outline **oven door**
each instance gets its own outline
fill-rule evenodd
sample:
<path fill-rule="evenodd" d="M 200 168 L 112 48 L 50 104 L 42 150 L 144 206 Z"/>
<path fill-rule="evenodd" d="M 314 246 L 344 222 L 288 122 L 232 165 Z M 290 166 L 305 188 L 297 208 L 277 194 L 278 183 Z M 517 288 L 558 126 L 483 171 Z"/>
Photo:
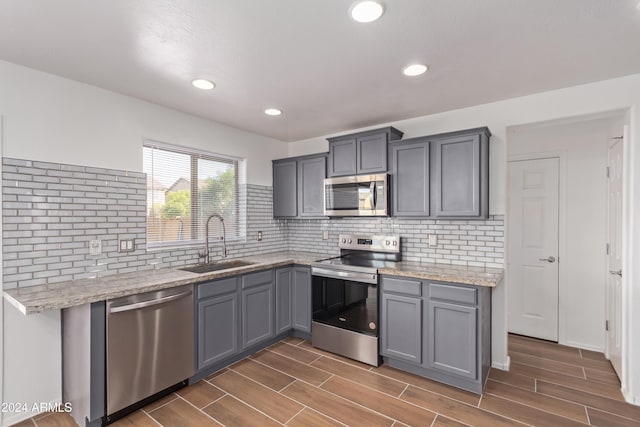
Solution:
<path fill-rule="evenodd" d="M 377 174 L 375 175 L 352 176 L 331 178 L 324 179 L 324 214 L 328 216 L 388 216 L 388 193 L 387 189 L 388 183 L 388 174 Z"/>
<path fill-rule="evenodd" d="M 312 293 L 313 321 L 331 326 L 377 337 L 378 333 L 378 289 L 376 284 L 358 282 L 342 279 L 312 275 Z"/>

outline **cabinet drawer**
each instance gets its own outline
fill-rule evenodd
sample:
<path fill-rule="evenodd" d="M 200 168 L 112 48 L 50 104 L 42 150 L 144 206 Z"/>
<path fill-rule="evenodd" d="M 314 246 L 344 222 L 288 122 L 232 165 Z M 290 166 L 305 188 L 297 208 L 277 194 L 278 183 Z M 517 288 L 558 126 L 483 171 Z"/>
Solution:
<path fill-rule="evenodd" d="M 272 282 L 272 270 L 267 270 L 248 274 L 242 276 L 242 289 L 244 289 L 263 284 Z"/>
<path fill-rule="evenodd" d="M 382 288 L 384 292 L 391 292 L 405 294 L 415 296 L 421 296 L 421 281 L 405 279 L 395 278 L 383 276 L 382 279 Z"/>
<path fill-rule="evenodd" d="M 429 295 L 430 299 L 436 299 L 475 305 L 477 304 L 477 289 L 463 287 L 452 285 L 429 283 Z"/>
<path fill-rule="evenodd" d="M 234 292 L 237 290 L 237 277 L 231 277 L 222 279 L 204 283 L 197 285 L 197 297 L 199 300 L 205 298 L 220 295 L 227 293 Z"/>

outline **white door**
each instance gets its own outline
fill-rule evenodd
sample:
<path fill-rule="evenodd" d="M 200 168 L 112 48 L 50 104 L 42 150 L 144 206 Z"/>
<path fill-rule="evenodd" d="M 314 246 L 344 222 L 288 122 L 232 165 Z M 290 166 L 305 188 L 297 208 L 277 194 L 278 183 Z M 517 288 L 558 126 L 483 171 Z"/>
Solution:
<path fill-rule="evenodd" d="M 558 264 L 559 214 L 559 158 L 554 158 L 538 159 L 509 162 L 508 227 L 508 253 L 510 276 L 508 299 L 508 328 L 510 332 L 553 341 L 558 341 Z"/>
<path fill-rule="evenodd" d="M 608 241 L 609 245 L 608 264 L 609 273 L 607 277 L 607 317 L 608 321 L 607 344 L 607 355 L 619 377 L 621 377 L 621 332 L 622 276 L 622 222 L 623 140 L 616 140 L 609 148 L 608 213 Z M 627 129 L 625 126 L 625 134 Z"/>

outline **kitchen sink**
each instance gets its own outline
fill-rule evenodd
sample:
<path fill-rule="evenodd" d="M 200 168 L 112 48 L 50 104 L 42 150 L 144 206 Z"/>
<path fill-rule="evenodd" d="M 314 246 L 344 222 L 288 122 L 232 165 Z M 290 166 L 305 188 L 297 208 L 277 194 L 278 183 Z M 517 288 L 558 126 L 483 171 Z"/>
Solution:
<path fill-rule="evenodd" d="M 255 263 L 238 260 L 234 260 L 236 261 L 231 261 L 211 263 L 193 266 L 188 267 L 180 268 L 180 270 L 187 271 L 195 273 L 204 273 L 217 271 L 246 266 L 254 264 Z"/>

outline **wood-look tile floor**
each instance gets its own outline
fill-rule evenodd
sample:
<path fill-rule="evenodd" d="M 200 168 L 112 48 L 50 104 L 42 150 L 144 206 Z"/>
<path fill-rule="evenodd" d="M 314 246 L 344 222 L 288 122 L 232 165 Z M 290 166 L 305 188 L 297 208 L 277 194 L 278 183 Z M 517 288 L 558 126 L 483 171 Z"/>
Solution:
<path fill-rule="evenodd" d="M 313 348 L 308 342 L 295 338 L 289 338 L 144 408 L 113 424 L 118 427 L 139 426 L 276 426 L 281 425 L 301 427 L 344 426 L 512 426 L 516 425 L 555 426 L 589 425 L 600 426 L 640 426 L 640 408 L 623 402 L 618 380 L 610 364 L 602 354 L 558 345 L 553 343 L 512 335 L 509 339 L 509 350 L 512 361 L 510 373 L 492 369 L 483 396 L 467 392 L 384 366 L 375 368 Z M 19 424 L 23 426 L 74 426 L 74 422 L 65 414 L 44 414 Z"/>

